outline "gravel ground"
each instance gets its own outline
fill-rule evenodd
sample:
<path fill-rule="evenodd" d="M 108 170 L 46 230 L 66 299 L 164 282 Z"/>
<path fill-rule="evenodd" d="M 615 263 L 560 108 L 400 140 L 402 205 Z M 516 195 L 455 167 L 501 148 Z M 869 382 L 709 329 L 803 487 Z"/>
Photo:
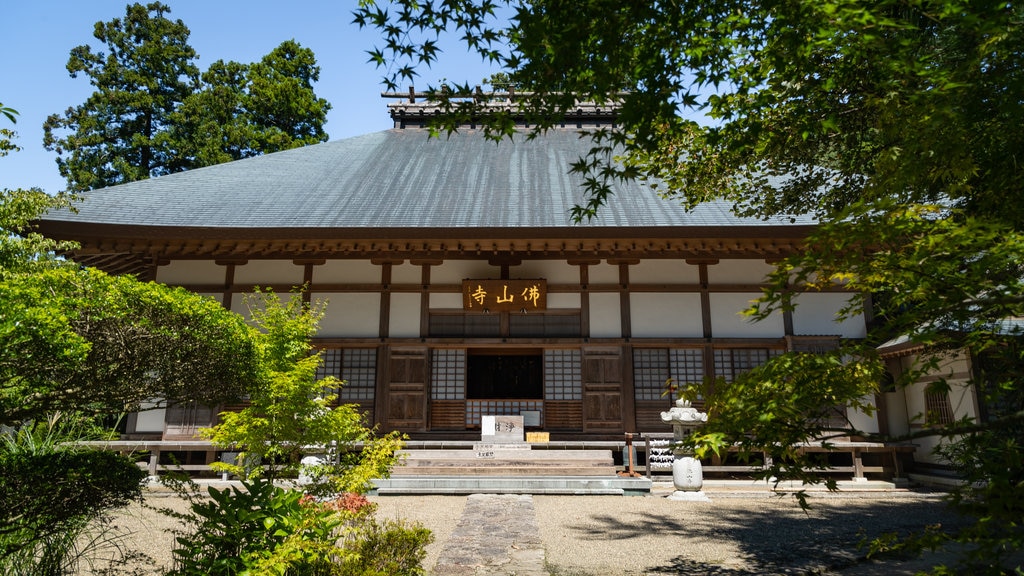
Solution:
<path fill-rule="evenodd" d="M 932 524 L 950 525 L 957 521 L 935 494 L 904 492 L 812 496 L 812 509 L 804 514 L 791 498 L 775 497 L 762 493 L 708 493 L 711 503 L 671 501 L 657 494 L 647 497 L 579 496 L 533 496 L 533 504 L 546 555 L 546 570 L 554 576 L 655 575 L 674 574 L 690 575 L 803 574 L 834 574 L 911 573 L 921 564 L 892 562 L 881 565 L 865 563 L 857 542 L 890 531 L 906 532 Z M 119 541 L 123 549 L 139 551 L 150 557 L 150 563 L 134 563 L 140 574 L 159 574 L 162 567 L 170 566 L 175 520 L 155 512 L 151 506 L 185 509 L 184 503 L 172 495 L 153 493 L 147 497 L 147 506 L 134 506 L 117 516 L 115 524 L 126 535 Z M 431 570 L 460 519 L 466 504 L 465 496 L 387 496 L 370 498 L 378 504 L 378 515 L 421 523 L 434 533 L 434 542 L 428 547 L 425 568 Z"/>

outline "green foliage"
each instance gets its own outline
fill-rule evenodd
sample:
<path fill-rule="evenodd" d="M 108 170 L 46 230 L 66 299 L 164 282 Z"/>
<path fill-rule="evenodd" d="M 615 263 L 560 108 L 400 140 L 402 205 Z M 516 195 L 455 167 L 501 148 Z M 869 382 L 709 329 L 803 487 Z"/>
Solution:
<path fill-rule="evenodd" d="M 55 252 L 74 248 L 76 244 L 69 242 L 57 242 L 42 236 L 32 230 L 32 221 L 48 210 L 68 208 L 75 197 L 65 194 L 49 195 L 38 189 L 24 190 L 12 190 L 0 187 L 0 281 L 14 271 L 27 271 L 37 266 L 41 267 L 54 265 L 58 260 L 53 256 Z M 14 132 L 3 127 L 0 131 L 0 158 L 19 149 L 12 141 L 15 136 Z M 16 119 L 17 112 L 0 104 L 0 116 L 4 116 L 13 123 Z"/>
<path fill-rule="evenodd" d="M 376 439 L 373 429 L 366 427 L 361 416 L 352 405 L 334 406 L 336 391 L 342 383 L 333 378 L 318 379 L 316 371 L 323 361 L 318 353 L 314 353 L 309 339 L 315 334 L 323 310 L 308 307 L 297 294 L 285 302 L 273 292 L 258 292 L 246 300 L 253 322 L 262 331 L 259 340 L 259 382 L 248 391 L 249 405 L 241 411 L 222 413 L 220 423 L 202 434 L 219 446 L 243 448 L 235 464 L 221 463 L 218 468 L 246 477 L 260 477 L 263 464 L 268 464 L 271 478 L 278 474 L 293 475 L 298 472 L 301 459 L 312 451 L 331 454 L 335 458 L 311 471 L 324 490 L 364 492 L 368 489 L 372 478 L 386 476 L 395 459 L 394 453 L 401 445 L 401 437 L 395 433 Z M 363 450 L 353 450 L 357 443 L 363 443 Z"/>
<path fill-rule="evenodd" d="M 92 531 L 102 530 L 102 522 L 107 512 L 141 499 L 142 482 L 147 475 L 129 459 L 111 452 L 77 449 L 65 442 L 94 437 L 88 432 L 94 426 L 66 413 L 47 420 L 25 424 L 0 435 L 0 570 L 5 574 L 70 574 L 82 558 L 89 555 L 89 545 L 96 545 L 100 540 L 83 538 Z"/>
<path fill-rule="evenodd" d="M 769 218 L 811 214 L 821 223 L 800 252 L 787 259 L 771 277 L 771 287 L 751 313 L 756 319 L 800 305 L 800 291 L 844 287 L 854 294 L 844 316 L 870 312 L 869 337 L 844 348 L 849 368 L 829 356 L 817 360 L 789 354 L 757 372 L 706 392 L 712 415 L 700 441 L 710 450 L 735 442 L 751 450 L 838 432 L 819 427 L 815 402 L 863 406 L 862 398 L 877 391 L 869 376 L 881 368 L 875 347 L 897 336 L 921 347 L 922 362 L 895 381 L 896 389 L 934 370 L 952 349 L 971 353 L 982 419 L 927 427 L 914 434 L 942 436 L 942 454 L 972 482 L 952 494 L 952 501 L 975 516 L 978 524 L 959 538 L 980 556 L 1021 549 L 1021 469 L 1014 457 L 1024 440 L 1019 318 L 1024 317 L 1024 188 L 1019 151 L 1024 149 L 1024 5 L 1004 1 L 922 0 L 760 2 L 745 0 L 634 3 L 466 0 L 461 2 L 364 0 L 354 13 L 357 24 L 379 29 L 385 43 L 370 58 L 388 69 L 385 83 L 392 90 L 438 58 L 438 36 L 454 33 L 484 59 L 498 63 L 535 135 L 550 127 L 579 100 L 622 103 L 615 130 L 594 130 L 592 151 L 570 168 L 584 177 L 585 201 L 573 211 L 580 220 L 596 214 L 619 179 L 645 178 L 660 194 L 690 207 L 711 199 L 728 200 L 741 215 Z M 468 83 L 433 92 L 449 113 L 436 121 L 436 131 L 450 131 L 470 115 L 496 139 L 511 136 L 514 126 L 507 112 L 493 112 Z M 813 480 L 814 463 L 783 453 L 785 463 L 806 468 Z M 991 563 L 975 567 L 994 574 L 1006 568 Z"/>
<path fill-rule="evenodd" d="M 347 535 L 345 546 L 353 552 L 341 564 L 338 574 L 344 576 L 419 576 L 426 573 L 421 566 L 426 554 L 426 546 L 432 542 L 433 536 L 429 530 L 418 525 L 408 525 L 403 522 L 394 520 L 376 521 L 370 517 L 356 526 L 351 533 Z"/>
<path fill-rule="evenodd" d="M 302 492 L 276 487 L 272 482 L 261 480 L 222 490 L 209 488 L 209 501 L 198 501 L 193 504 L 190 520 L 194 525 L 190 533 L 177 538 L 178 547 L 174 551 L 176 568 L 170 575 L 224 575 L 243 574 L 259 565 L 263 569 L 252 574 L 330 574 L 332 556 L 337 553 L 334 543 L 337 537 L 336 532 L 347 519 L 336 511 L 304 504 Z"/>
<path fill-rule="evenodd" d="M 0 282 L 0 380 L 0 424 L 10 425 L 56 411 L 80 411 L 119 414 L 136 408 L 141 401 L 157 398 L 213 404 L 240 396 L 255 382 L 258 353 L 253 330 L 237 315 L 223 309 L 215 300 L 186 291 L 124 277 L 112 277 L 95 270 L 60 267 L 13 275 Z"/>
<path fill-rule="evenodd" d="M 943 197 L 960 199 L 993 217 L 1019 219 L 1022 204 L 1017 151 L 1024 148 L 1020 100 L 1024 85 L 1019 47 L 1024 39 L 1022 7 L 1013 3 L 933 0 L 905 1 L 764 2 L 744 0 L 611 4 L 596 0 L 569 3 L 480 0 L 448 2 L 400 0 L 388 3 L 366 0 L 355 11 L 355 23 L 380 30 L 383 46 L 370 51 L 371 60 L 386 68 L 385 85 L 393 91 L 439 58 L 438 37 L 451 33 L 485 61 L 495 62 L 523 97 L 517 100 L 537 131 L 553 126 L 578 100 L 620 100 L 619 131 L 598 131 L 594 152 L 572 168 L 587 175 L 587 202 L 576 211 L 578 217 L 592 216 L 610 194 L 609 183 L 623 177 L 646 177 L 665 194 L 691 205 L 710 198 L 732 199 L 743 212 L 758 215 L 810 213 L 826 216 L 854 201 L 896 197 L 904 201 L 926 202 Z M 488 113 L 486 102 L 476 101 L 469 83 L 434 93 L 453 113 L 437 123 L 448 131 L 471 113 L 496 136 L 508 136 L 513 129 L 507 114 Z M 611 162 L 606 147 L 622 147 L 623 164 Z M 696 113 L 706 114 L 707 121 L 690 120 Z"/>
<path fill-rule="evenodd" d="M 191 167 L 200 167 L 326 141 L 327 135 L 322 128 L 331 105 L 315 95 L 312 85 L 320 76 L 313 52 L 293 41 L 285 41 L 257 63 L 245 65 L 234 62 L 216 61 L 202 76 L 202 87 L 187 98 L 172 116 L 171 138 L 180 144 L 179 154 L 192 158 Z"/>
<path fill-rule="evenodd" d="M 0 189 L 0 282 L 14 272 L 27 272 L 43 268 L 62 265 L 62 261 L 54 255 L 58 251 L 74 248 L 75 244 L 71 242 L 55 241 L 32 231 L 32 221 L 45 211 L 70 207 L 74 197 L 65 194 L 49 195 L 38 189 L 24 190 Z"/>
<path fill-rule="evenodd" d="M 195 51 L 188 43 L 189 30 L 181 21 L 168 19 L 169 7 L 156 1 L 146 5 L 136 3 L 127 6 L 125 17 L 96 23 L 93 35 L 108 51 L 96 51 L 87 44 L 71 49 L 67 68 L 72 77 L 84 74 L 97 89 L 82 105 L 70 108 L 63 115 L 53 114 L 44 123 L 44 145 L 58 154 L 57 163 L 71 190 L 80 191 L 148 178 L 182 170 L 183 166 L 176 154 L 174 145 L 165 138 L 170 113 L 194 90 L 198 71 L 194 63 Z"/>
<path fill-rule="evenodd" d="M 170 574 L 174 576 L 253 574 L 374 576 L 423 574 L 420 564 L 425 554 L 424 548 L 430 541 L 430 532 L 420 527 L 393 523 L 380 524 L 373 518 L 374 506 L 363 500 L 348 498 L 332 502 L 319 502 L 297 491 L 281 488 L 266 480 L 256 480 L 225 490 L 209 489 L 210 500 L 197 499 L 192 503 L 192 514 L 183 516 L 189 530 L 177 538 L 178 546 L 174 551 L 176 566 Z"/>
<path fill-rule="evenodd" d="M 170 7 L 158 2 L 128 4 L 125 17 L 96 23 L 94 36 L 108 51 L 97 51 L 87 44 L 73 48 L 67 66 L 72 78 L 84 73 L 97 90 L 83 104 L 49 116 L 44 125 L 44 146 L 58 153 L 58 166 L 71 191 L 83 191 L 163 175 L 206 165 L 327 140 L 323 127 L 330 104 L 314 95 L 311 86 L 320 73 L 312 52 L 291 41 L 284 42 L 259 63 L 248 65 L 218 61 L 201 77 L 195 63 L 196 53 L 188 43 L 190 31 L 182 21 L 169 19 Z"/>
<path fill-rule="evenodd" d="M 866 396 L 877 389 L 880 367 L 874 363 L 849 361 L 842 350 L 823 354 L 791 352 L 772 359 L 765 364 L 740 375 L 731 383 L 720 380 L 684 389 L 682 395 L 692 399 L 703 398 L 709 421 L 694 432 L 687 440 L 698 456 L 723 455 L 731 448 L 737 450 L 741 459 L 748 460 L 754 454 L 765 454 L 768 459 L 758 474 L 762 479 L 774 478 L 775 483 L 792 480 L 814 483 L 822 481 L 818 474 L 828 468 L 818 459 L 821 455 L 799 450 L 806 446 L 828 446 L 831 440 L 852 434 L 862 436 L 867 434 L 853 429 L 842 407 L 846 406 L 871 414 L 875 409 Z M 834 481 L 827 484 L 834 488 Z"/>

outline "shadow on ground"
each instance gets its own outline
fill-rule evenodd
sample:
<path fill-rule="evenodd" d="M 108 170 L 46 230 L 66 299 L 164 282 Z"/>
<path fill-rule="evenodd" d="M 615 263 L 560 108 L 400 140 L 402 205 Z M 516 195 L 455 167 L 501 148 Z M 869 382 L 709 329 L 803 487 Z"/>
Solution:
<path fill-rule="evenodd" d="M 683 552 L 666 565 L 646 567 L 645 574 L 706 575 L 819 574 L 836 572 L 865 562 L 865 543 L 886 533 L 906 534 L 923 530 L 926 526 L 937 525 L 950 531 L 966 522 L 937 498 L 903 498 L 887 500 L 829 499 L 811 499 L 812 508 L 804 513 L 790 497 L 771 498 L 757 509 L 711 504 L 693 518 L 675 517 L 647 511 L 631 513 L 628 517 L 592 514 L 590 522 L 573 529 L 578 539 L 608 541 L 633 539 L 655 532 L 666 545 L 679 547 L 681 552 L 696 541 L 716 541 L 738 551 L 738 558 L 719 564 L 704 563 Z"/>

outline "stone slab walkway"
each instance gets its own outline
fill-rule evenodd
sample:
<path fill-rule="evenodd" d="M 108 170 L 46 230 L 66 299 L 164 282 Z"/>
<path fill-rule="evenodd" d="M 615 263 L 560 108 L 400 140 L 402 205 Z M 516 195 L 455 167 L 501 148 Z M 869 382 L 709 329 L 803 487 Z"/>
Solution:
<path fill-rule="evenodd" d="M 480 576 L 487 575 L 548 576 L 544 563 L 544 548 L 537 522 L 532 497 L 528 495 L 475 494 L 468 497 L 463 513 L 451 536 L 440 553 L 438 560 L 431 574 L 435 576 Z"/>

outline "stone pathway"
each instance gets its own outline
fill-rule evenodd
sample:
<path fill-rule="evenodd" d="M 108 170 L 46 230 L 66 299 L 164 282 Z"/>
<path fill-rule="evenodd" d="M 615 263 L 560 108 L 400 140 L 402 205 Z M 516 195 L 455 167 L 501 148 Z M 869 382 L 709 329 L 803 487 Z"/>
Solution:
<path fill-rule="evenodd" d="M 432 572 L 432 576 L 482 576 L 486 575 L 521 576 L 548 576 L 544 563 L 544 548 L 541 539 L 531 495 L 476 494 L 468 497 L 464 511 L 450 538 L 440 553 L 438 560 Z"/>

